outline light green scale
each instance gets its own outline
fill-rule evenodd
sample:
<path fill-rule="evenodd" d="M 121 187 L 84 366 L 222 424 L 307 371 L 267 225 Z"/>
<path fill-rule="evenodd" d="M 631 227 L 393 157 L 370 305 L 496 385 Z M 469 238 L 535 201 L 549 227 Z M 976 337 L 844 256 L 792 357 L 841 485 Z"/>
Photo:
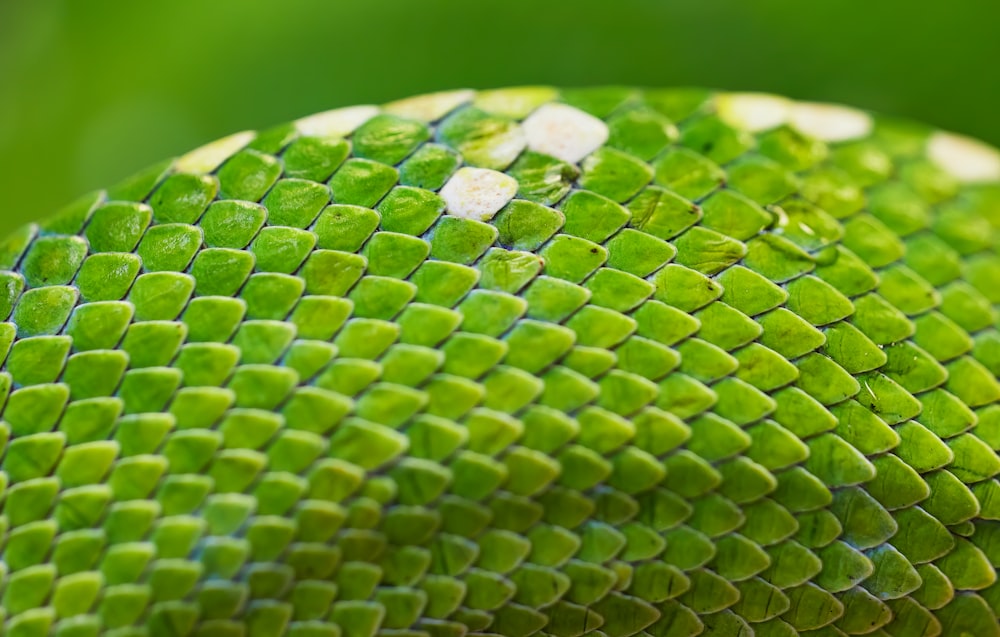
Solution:
<path fill-rule="evenodd" d="M 462 637 L 473 632 L 518 637 L 796 637 L 986 637 L 1000 635 L 1000 381 L 1000 154 L 970 140 L 840 107 L 789 102 L 772 96 L 679 90 L 521 88 L 431 95 L 377 107 L 343 108 L 255 134 L 238 134 L 87 197 L 0 244 L 0 404 L 2 408 L 2 619 L 7 637 Z"/>

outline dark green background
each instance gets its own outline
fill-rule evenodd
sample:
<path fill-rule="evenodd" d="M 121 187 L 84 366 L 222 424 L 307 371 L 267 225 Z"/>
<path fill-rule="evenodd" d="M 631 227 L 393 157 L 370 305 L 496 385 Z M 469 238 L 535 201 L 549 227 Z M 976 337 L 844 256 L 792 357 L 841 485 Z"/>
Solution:
<path fill-rule="evenodd" d="M 1000 6 L 996 0 L 297 0 L 176 0 L 163 2 L 107 0 L 1 0 L 0 17 L 0 231 L 45 214 L 83 192 L 109 184 L 153 162 L 236 130 L 263 127 L 316 111 L 362 102 L 378 102 L 437 89 L 543 83 L 566 85 L 604 84 L 689 85 L 772 91 L 806 99 L 838 101 L 914 118 L 1000 143 L 1000 39 L 996 35 Z"/>

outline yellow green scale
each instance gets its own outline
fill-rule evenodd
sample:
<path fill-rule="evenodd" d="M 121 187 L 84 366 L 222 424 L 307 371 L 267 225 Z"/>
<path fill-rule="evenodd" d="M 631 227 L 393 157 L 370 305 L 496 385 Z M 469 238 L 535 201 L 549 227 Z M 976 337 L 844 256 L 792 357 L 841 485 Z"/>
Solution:
<path fill-rule="evenodd" d="M 1000 381 L 1000 154 L 972 141 L 848 109 L 701 90 L 521 89 L 453 92 L 327 113 L 254 134 L 238 134 L 87 197 L 0 243 L 2 621 L 8 637 L 455 637 L 484 633 L 516 637 L 840 637 L 987 637 L 1000 635 Z"/>

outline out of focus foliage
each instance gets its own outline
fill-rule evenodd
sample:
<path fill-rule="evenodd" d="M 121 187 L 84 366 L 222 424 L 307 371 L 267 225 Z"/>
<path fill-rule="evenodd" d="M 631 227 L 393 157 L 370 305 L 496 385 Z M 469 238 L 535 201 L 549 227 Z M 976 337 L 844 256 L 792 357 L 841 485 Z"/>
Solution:
<path fill-rule="evenodd" d="M 608 84 L 689 85 L 772 91 L 798 98 L 844 102 L 906 117 L 1000 142 L 1000 71 L 1000 39 L 995 37 L 1000 4 L 986 0 L 821 0 L 813 3 L 799 0 L 545 0 L 176 0 L 169 2 L 43 0 L 24 2 L 0 1 L 0 231 L 48 213 L 80 193 L 111 183 L 150 163 L 238 129 L 262 127 L 319 110 L 362 102 L 379 102 L 436 89 L 542 83 L 560 85 Z"/>

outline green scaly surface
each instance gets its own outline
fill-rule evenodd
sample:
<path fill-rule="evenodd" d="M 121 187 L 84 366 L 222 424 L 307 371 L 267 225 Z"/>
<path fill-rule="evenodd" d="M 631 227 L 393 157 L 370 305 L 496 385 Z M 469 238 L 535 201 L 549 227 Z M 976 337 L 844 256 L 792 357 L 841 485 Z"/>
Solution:
<path fill-rule="evenodd" d="M 699 90 L 531 89 L 430 96 L 238 137 L 144 172 L 114 188 L 87 196 L 46 222 L 24 228 L 0 246 L 2 449 L 3 621 L 8 637 L 161 636 L 248 637 L 461 637 L 469 632 L 524 637 L 842 636 L 998 636 L 1000 540 L 1000 332 L 1000 181 L 964 183 L 927 156 L 933 130 L 876 118 L 870 129 L 823 142 L 793 117 L 742 129 L 726 109 L 728 96 Z M 523 121 L 552 101 L 605 121 L 599 148 L 575 163 L 541 153 Z M 463 218 L 446 209 L 447 182 L 461 165 L 488 168 L 516 178 L 517 196 L 492 217 Z"/>

